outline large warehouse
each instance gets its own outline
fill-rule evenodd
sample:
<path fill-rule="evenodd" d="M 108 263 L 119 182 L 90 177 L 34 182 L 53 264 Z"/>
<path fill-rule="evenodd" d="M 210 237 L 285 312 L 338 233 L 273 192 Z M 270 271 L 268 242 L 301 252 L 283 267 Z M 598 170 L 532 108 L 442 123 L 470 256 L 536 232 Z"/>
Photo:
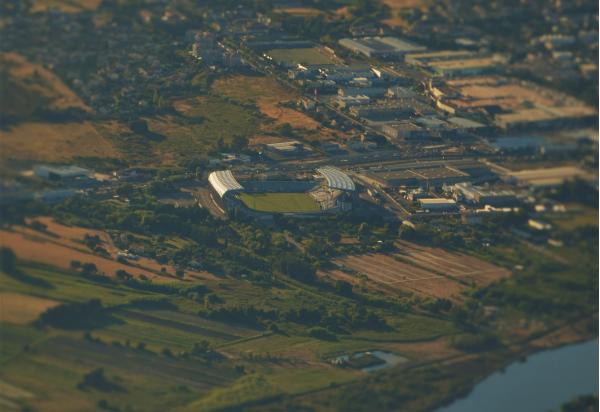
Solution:
<path fill-rule="evenodd" d="M 329 166 L 316 169 L 315 174 L 310 178 L 301 180 L 291 176 L 283 181 L 279 175 L 275 179 L 251 180 L 239 182 L 230 170 L 215 171 L 210 174 L 208 180 L 211 188 L 212 200 L 228 211 L 236 210 L 253 215 L 278 214 L 295 215 L 317 215 L 325 213 L 335 213 L 351 210 L 355 198 L 356 188 L 355 184 L 349 176 L 339 169 Z"/>
<path fill-rule="evenodd" d="M 354 39 L 346 38 L 339 40 L 339 44 L 355 53 L 364 55 L 370 58 L 377 58 L 398 59 L 409 53 L 413 53 L 425 51 L 426 47 L 405 40 L 394 37 L 366 37 Z"/>

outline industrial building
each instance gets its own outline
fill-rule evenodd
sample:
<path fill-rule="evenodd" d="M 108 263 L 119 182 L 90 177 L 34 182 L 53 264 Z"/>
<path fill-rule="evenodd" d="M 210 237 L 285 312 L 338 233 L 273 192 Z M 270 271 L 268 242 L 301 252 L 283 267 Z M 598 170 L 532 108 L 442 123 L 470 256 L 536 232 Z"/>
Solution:
<path fill-rule="evenodd" d="M 521 186 L 536 188 L 553 187 L 559 186 L 568 180 L 572 180 L 577 178 L 592 182 L 598 182 L 598 178 L 597 174 L 586 171 L 576 166 L 563 166 L 559 167 L 523 170 L 509 173 L 506 177 L 509 182 L 517 184 Z"/>
<path fill-rule="evenodd" d="M 418 200 L 420 207 L 425 210 L 432 212 L 449 212 L 456 211 L 457 207 L 456 203 L 453 199 L 439 198 L 424 198 Z"/>
<path fill-rule="evenodd" d="M 467 173 L 454 167 L 446 166 L 424 166 L 420 167 L 415 165 L 409 168 L 388 168 L 379 170 L 375 169 L 366 173 L 367 177 L 381 187 L 413 187 L 432 188 L 462 182 L 466 182 L 471 180 L 471 176 Z"/>
<path fill-rule="evenodd" d="M 430 81 L 428 85 L 429 93 L 438 108 L 452 115 L 464 117 L 476 116 L 484 113 L 492 119 L 493 124 L 499 128 L 511 130 L 529 127 L 552 127 L 565 125 L 596 122 L 598 113 L 595 109 L 579 101 L 560 92 L 552 91 L 534 84 L 515 79 L 498 76 L 479 76 L 451 79 L 444 82 L 436 81 Z"/>
<path fill-rule="evenodd" d="M 302 154 L 306 151 L 304 146 L 300 141 L 293 140 L 289 141 L 265 144 L 264 146 L 266 150 L 279 155 L 288 157 L 295 156 Z"/>
<path fill-rule="evenodd" d="M 87 169 L 76 166 L 68 165 L 64 166 L 46 165 L 37 165 L 33 167 L 33 173 L 34 175 L 42 178 L 54 180 L 58 180 L 82 178 L 86 178 L 91 175 L 91 171 Z"/>
<path fill-rule="evenodd" d="M 456 200 L 460 200 L 473 205 L 483 206 L 488 205 L 496 207 L 517 205 L 519 202 L 515 192 L 511 190 L 494 190 L 479 186 L 475 186 L 468 182 L 455 184 L 451 189 Z"/>
<path fill-rule="evenodd" d="M 412 53 L 405 56 L 405 62 L 424 68 L 434 76 L 449 77 L 470 76 L 497 73 L 505 64 L 507 59 L 499 55 L 480 54 L 469 51 L 433 51 L 435 52 L 416 53 Z"/>
<path fill-rule="evenodd" d="M 339 40 L 339 44 L 355 53 L 363 55 L 370 58 L 391 59 L 401 59 L 405 54 L 418 52 L 426 50 L 426 47 L 416 44 L 412 42 L 394 37 L 366 37 L 364 38 L 354 39 L 346 38 Z"/>

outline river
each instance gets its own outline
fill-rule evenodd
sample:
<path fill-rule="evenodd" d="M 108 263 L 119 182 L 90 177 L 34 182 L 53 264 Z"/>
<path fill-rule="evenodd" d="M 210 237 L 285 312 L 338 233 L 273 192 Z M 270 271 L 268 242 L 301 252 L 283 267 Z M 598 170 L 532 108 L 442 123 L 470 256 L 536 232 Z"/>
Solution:
<path fill-rule="evenodd" d="M 598 339 L 566 346 L 537 353 L 528 357 L 525 362 L 513 362 L 504 371 L 494 373 L 476 385 L 467 397 L 458 400 L 446 407 L 440 408 L 434 412 L 536 412 L 559 411 L 562 404 L 579 395 L 598 394 Z"/>

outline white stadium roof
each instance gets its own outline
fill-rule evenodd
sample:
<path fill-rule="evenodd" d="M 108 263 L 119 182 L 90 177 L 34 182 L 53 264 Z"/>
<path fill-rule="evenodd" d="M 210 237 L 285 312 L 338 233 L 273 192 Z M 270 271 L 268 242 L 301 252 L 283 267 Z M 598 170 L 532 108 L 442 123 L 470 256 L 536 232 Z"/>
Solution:
<path fill-rule="evenodd" d="M 238 191 L 243 190 L 243 186 L 237 181 L 230 170 L 224 170 L 222 171 L 217 171 L 210 173 L 208 178 L 209 182 L 221 198 L 227 193 L 233 191 Z"/>
<path fill-rule="evenodd" d="M 354 183 L 348 175 L 343 172 L 339 169 L 331 166 L 326 166 L 317 169 L 317 173 L 318 172 L 326 178 L 329 187 L 333 189 L 337 189 L 345 191 L 355 191 L 356 188 Z"/>

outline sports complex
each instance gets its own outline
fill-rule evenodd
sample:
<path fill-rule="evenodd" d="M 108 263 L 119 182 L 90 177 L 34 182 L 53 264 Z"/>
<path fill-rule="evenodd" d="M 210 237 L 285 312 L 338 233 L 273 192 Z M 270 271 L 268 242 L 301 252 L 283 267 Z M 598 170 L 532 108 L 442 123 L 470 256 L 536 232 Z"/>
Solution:
<path fill-rule="evenodd" d="M 337 213 L 351 210 L 356 195 L 356 187 L 352 179 L 345 173 L 339 169 L 329 166 L 317 168 L 308 178 L 301 179 L 296 176 L 288 176 L 282 180 L 280 175 L 275 179 L 266 178 L 262 180 L 242 179 L 238 180 L 231 170 L 224 170 L 211 172 L 208 179 L 210 186 L 212 199 L 224 209 L 229 212 L 236 210 L 251 215 L 265 215 L 280 214 L 302 216 L 314 216 L 326 213 Z"/>

